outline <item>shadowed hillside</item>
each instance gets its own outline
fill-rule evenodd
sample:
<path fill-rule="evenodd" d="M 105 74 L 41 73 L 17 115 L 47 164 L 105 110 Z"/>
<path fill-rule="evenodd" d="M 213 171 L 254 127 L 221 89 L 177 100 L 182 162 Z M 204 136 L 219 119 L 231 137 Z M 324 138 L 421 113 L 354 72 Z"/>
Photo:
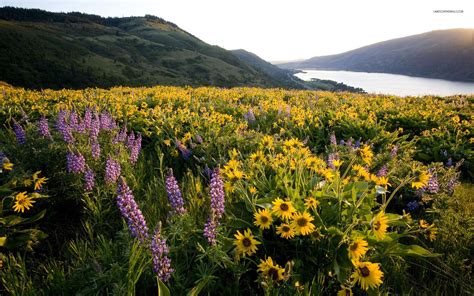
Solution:
<path fill-rule="evenodd" d="M 474 81 L 474 29 L 453 29 L 451 30 L 440 30 L 386 41 L 374 44 L 343 53 L 334 55 L 315 57 L 303 61 L 283 64 L 278 66 L 288 69 L 309 69 L 342 70 L 366 72 L 377 72 L 453 80 L 464 81 Z"/>

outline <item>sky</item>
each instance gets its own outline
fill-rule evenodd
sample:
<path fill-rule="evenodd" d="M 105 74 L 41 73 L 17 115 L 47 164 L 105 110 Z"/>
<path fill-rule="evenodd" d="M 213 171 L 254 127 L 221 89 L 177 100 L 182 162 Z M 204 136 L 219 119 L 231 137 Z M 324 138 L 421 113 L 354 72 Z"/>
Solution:
<path fill-rule="evenodd" d="M 417 34 L 433 30 L 455 28 L 474 28 L 474 0 L 328 0 L 324 1 L 308 0 L 139 0 L 0 0 L 0 6 L 12 6 L 28 8 L 37 8 L 57 12 L 77 11 L 105 16 L 142 16 L 146 14 L 155 15 L 170 21 L 204 41 L 228 49 L 244 49 L 252 52 L 269 61 L 285 61 L 309 58 L 315 56 L 335 54 L 385 40 Z"/>

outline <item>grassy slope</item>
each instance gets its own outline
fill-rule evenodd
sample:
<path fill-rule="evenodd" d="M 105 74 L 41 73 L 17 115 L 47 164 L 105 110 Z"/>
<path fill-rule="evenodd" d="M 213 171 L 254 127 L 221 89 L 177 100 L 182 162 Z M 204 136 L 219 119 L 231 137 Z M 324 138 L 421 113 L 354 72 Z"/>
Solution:
<path fill-rule="evenodd" d="M 304 61 L 278 65 L 284 68 L 344 70 L 372 72 L 380 72 L 464 81 L 474 81 L 474 29 L 454 29 L 450 30 L 439 30 L 402 38 L 394 39 L 370 45 L 340 54 L 310 58 Z"/>
<path fill-rule="evenodd" d="M 224 49 L 209 45 L 174 25 L 156 17 L 139 17 L 106 19 L 95 16 L 79 14 L 62 14 L 33 10 L 0 8 L 0 79 L 14 85 L 35 88 L 81 88 L 89 86 L 107 87 L 117 85 L 145 86 L 158 84 L 173 85 L 206 85 L 229 86 L 247 85 L 260 86 L 283 86 L 280 82 L 255 69 Z"/>

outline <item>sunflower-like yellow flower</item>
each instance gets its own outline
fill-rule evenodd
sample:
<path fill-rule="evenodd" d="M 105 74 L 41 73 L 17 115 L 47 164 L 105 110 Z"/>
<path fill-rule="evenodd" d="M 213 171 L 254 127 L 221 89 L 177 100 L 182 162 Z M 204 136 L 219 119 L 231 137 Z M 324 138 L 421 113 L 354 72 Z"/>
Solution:
<path fill-rule="evenodd" d="M 31 199 L 33 198 L 28 197 L 27 192 L 19 192 L 15 197 L 15 203 L 13 206 L 13 210 L 16 212 L 22 212 L 22 213 L 26 210 L 24 209 L 29 210 L 32 206 L 35 201 Z"/>
<path fill-rule="evenodd" d="M 377 239 L 380 240 L 384 238 L 388 227 L 388 217 L 386 216 L 384 212 L 379 212 L 374 218 L 372 222 L 372 229 Z"/>
<path fill-rule="evenodd" d="M 348 250 L 349 256 L 351 260 L 355 261 L 359 261 L 360 257 L 367 253 L 368 249 L 368 242 L 363 239 L 359 238 L 357 238 L 349 245 Z"/>
<path fill-rule="evenodd" d="M 293 229 L 292 225 L 286 223 L 282 223 L 281 225 L 277 227 L 277 234 L 279 234 L 282 238 L 289 239 L 293 238 L 295 235 L 296 234 L 294 229 Z"/>
<path fill-rule="evenodd" d="M 4 161 L 2 164 L 2 166 L 3 170 L 7 171 L 11 171 L 13 168 L 13 163 L 12 163 L 8 161 Z"/>
<path fill-rule="evenodd" d="M 309 197 L 305 199 L 305 206 L 307 209 L 316 210 L 316 209 L 319 204 L 319 203 L 316 199 L 312 197 Z"/>
<path fill-rule="evenodd" d="M 374 155 L 369 145 L 364 145 L 359 151 L 362 158 L 362 159 L 366 164 L 371 165 L 372 161 Z"/>
<path fill-rule="evenodd" d="M 23 180 L 23 184 L 25 187 L 29 187 L 31 184 L 32 186 L 33 180 L 29 178 L 27 178 Z"/>
<path fill-rule="evenodd" d="M 310 223 L 315 219 L 307 212 L 302 212 L 304 213 L 295 213 L 293 216 L 291 224 L 295 230 L 296 234 L 305 236 L 309 234 L 314 231 L 315 227 L 314 223 Z"/>
<path fill-rule="evenodd" d="M 268 277 L 274 281 L 280 281 L 284 279 L 284 274 L 285 270 L 279 265 L 274 263 L 272 258 L 268 257 L 265 261 L 260 259 L 260 263 L 258 266 L 258 270 L 264 277 Z"/>
<path fill-rule="evenodd" d="M 351 289 L 347 287 L 342 286 L 340 291 L 339 289 L 338 293 L 337 291 L 337 296 L 353 296 L 353 293 Z"/>
<path fill-rule="evenodd" d="M 415 179 L 411 184 L 412 188 L 419 189 L 426 186 L 431 176 L 431 175 L 424 171 L 415 171 Z"/>
<path fill-rule="evenodd" d="M 426 231 L 425 235 L 427 239 L 431 240 L 429 241 L 434 241 L 436 238 L 437 233 L 437 229 L 433 223 Z"/>
<path fill-rule="evenodd" d="M 42 188 L 42 187 L 46 182 L 47 178 L 43 177 L 39 178 L 35 181 L 34 187 L 34 190 L 38 190 Z"/>
<path fill-rule="evenodd" d="M 353 283 L 358 283 L 364 290 L 368 290 L 370 288 L 376 288 L 382 284 L 383 273 L 380 269 L 380 263 L 362 262 L 355 262 L 355 270 L 352 275 Z"/>
<path fill-rule="evenodd" d="M 236 245 L 239 255 L 247 255 L 249 256 L 253 254 L 258 250 L 257 245 L 261 244 L 260 242 L 255 239 L 250 229 L 246 229 L 243 234 L 239 231 L 234 235 L 235 239 L 234 244 Z"/>
<path fill-rule="evenodd" d="M 429 222 L 428 224 L 425 220 L 421 219 L 420 218 L 419 223 L 420 227 L 424 229 L 425 229 L 429 227 Z"/>
<path fill-rule="evenodd" d="M 335 160 L 331 163 L 333 164 L 335 168 L 339 168 L 342 164 L 344 162 L 338 159 Z"/>
<path fill-rule="evenodd" d="M 389 182 L 387 177 L 383 176 L 379 177 L 377 177 L 376 181 L 374 182 L 378 185 L 386 188 L 387 187 L 392 185 L 389 183 L 387 182 Z"/>
<path fill-rule="evenodd" d="M 289 220 L 292 217 L 296 210 L 294 208 L 291 201 L 285 201 L 280 198 L 276 198 L 272 203 L 273 204 L 272 211 L 274 213 L 280 218 L 285 220 Z"/>
<path fill-rule="evenodd" d="M 263 229 L 269 229 L 272 224 L 273 220 L 271 213 L 266 209 L 259 209 L 254 215 L 254 220 L 255 218 L 254 224 L 260 228 Z"/>

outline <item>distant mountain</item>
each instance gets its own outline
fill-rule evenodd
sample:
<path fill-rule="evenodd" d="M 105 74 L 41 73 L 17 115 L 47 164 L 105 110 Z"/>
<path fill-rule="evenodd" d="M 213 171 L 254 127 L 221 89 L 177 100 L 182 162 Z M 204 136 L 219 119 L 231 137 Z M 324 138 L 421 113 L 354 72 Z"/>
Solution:
<path fill-rule="evenodd" d="M 5 7 L 0 9 L 0 80 L 16 86 L 32 88 L 65 88 L 108 87 L 116 85 L 147 86 L 159 84 L 166 85 L 182 85 L 249 86 L 305 88 L 289 75 L 282 75 L 288 71 L 275 68 L 278 72 L 267 71 L 269 65 L 263 65 L 266 69 L 259 69 L 257 64 L 251 64 L 231 52 L 216 46 L 211 46 L 173 24 L 155 16 L 115 18 L 103 18 L 99 16 L 79 13 L 55 13 L 34 9 L 24 9 Z"/>
<path fill-rule="evenodd" d="M 294 76 L 295 71 L 286 69 L 282 69 L 264 60 L 258 56 L 252 53 L 242 49 L 238 49 L 236 50 L 231 50 L 231 52 L 241 60 L 255 68 L 258 71 L 264 75 L 271 77 L 275 81 L 285 87 L 292 88 L 309 88 L 304 81 Z"/>
<path fill-rule="evenodd" d="M 453 80 L 474 82 L 474 29 L 452 29 L 448 30 L 440 30 L 381 42 L 339 54 L 311 58 L 303 61 L 281 64 L 277 66 L 287 69 L 309 69 L 342 70 L 368 72 L 377 72 Z"/>

